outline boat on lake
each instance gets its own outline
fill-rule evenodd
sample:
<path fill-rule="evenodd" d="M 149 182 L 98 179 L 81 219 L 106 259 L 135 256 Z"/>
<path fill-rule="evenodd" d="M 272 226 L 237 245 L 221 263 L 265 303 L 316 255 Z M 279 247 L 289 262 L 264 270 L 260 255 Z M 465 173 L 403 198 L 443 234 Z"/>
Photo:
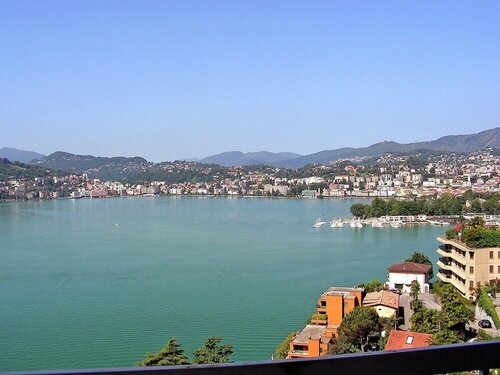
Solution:
<path fill-rule="evenodd" d="M 325 225 L 326 223 L 323 219 L 321 216 L 320 219 L 319 217 L 313 226 L 315 228 L 319 228 Z"/>
<path fill-rule="evenodd" d="M 440 221 L 428 220 L 428 221 L 431 225 L 440 226 L 450 225 L 450 223 L 445 221 Z"/>
<path fill-rule="evenodd" d="M 344 225 L 344 221 L 342 219 L 338 219 L 333 221 L 332 221 L 330 226 L 332 227 L 330 228 L 342 228 Z"/>
<path fill-rule="evenodd" d="M 361 228 L 363 227 L 363 223 L 362 225 L 360 218 L 356 219 L 353 219 L 350 223 L 351 228 Z"/>
<path fill-rule="evenodd" d="M 400 228 L 405 224 L 401 221 L 393 221 L 395 222 L 391 222 L 390 224 L 392 228 Z"/>

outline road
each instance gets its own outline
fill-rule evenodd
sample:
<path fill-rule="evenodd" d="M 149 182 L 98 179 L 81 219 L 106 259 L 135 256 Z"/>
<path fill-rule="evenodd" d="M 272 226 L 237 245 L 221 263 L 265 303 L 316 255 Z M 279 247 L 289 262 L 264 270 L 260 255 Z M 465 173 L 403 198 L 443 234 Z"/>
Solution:
<path fill-rule="evenodd" d="M 399 302 L 399 316 L 403 318 L 402 324 L 399 327 L 400 330 L 409 331 L 411 326 L 410 320 L 413 313 L 410 307 L 410 294 L 401 294 Z M 434 294 L 423 293 L 419 295 L 419 299 L 425 307 L 436 310 L 441 311 L 441 306 L 434 301 Z"/>

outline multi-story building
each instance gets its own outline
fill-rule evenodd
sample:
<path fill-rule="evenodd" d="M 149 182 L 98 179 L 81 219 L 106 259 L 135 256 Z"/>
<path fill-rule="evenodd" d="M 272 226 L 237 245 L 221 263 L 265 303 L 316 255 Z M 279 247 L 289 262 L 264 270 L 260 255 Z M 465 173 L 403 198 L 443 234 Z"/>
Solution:
<path fill-rule="evenodd" d="M 331 287 L 326 292 L 322 293 L 317 302 L 317 313 L 322 314 L 326 314 L 326 331 L 332 334 L 336 334 L 339 327 L 345 315 L 351 312 L 356 307 L 361 305 L 365 294 L 364 288 Z"/>
<path fill-rule="evenodd" d="M 288 358 L 303 358 L 324 356 L 329 353 L 333 344 L 333 337 L 326 332 L 326 327 L 318 325 L 314 325 L 306 325 L 302 330 L 298 332 L 290 343 L 290 350 L 288 354 Z"/>
<path fill-rule="evenodd" d="M 488 248 L 470 248 L 463 242 L 442 237 L 436 238 L 441 244 L 436 252 L 441 256 L 437 263 L 439 270 L 437 276 L 441 281 L 451 284 L 466 298 L 473 300 L 472 292 L 480 282 L 483 285 L 494 279 L 500 278 L 500 247 Z"/>
<path fill-rule="evenodd" d="M 322 293 L 317 302 L 315 315 L 320 315 L 313 317 L 310 324 L 296 334 L 290 343 L 288 358 L 299 358 L 325 356 L 329 353 L 338 329 L 345 315 L 351 312 L 356 307 L 361 305 L 366 291 L 362 288 L 331 287 L 326 292 Z"/>

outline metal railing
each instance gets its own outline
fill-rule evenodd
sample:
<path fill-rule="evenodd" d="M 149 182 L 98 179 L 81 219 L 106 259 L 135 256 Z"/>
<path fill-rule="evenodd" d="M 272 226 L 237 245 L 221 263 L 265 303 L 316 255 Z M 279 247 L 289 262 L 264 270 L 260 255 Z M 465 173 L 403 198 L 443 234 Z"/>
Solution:
<path fill-rule="evenodd" d="M 500 341 L 485 341 L 472 343 L 437 346 L 396 351 L 374 352 L 307 359 L 302 359 L 209 365 L 197 365 L 162 367 L 136 368 L 123 368 L 57 371 L 24 372 L 10 373 L 18 375 L 25 374 L 50 375 L 54 374 L 61 375 L 227 375 L 231 374 L 252 375 L 256 374 L 263 375 L 299 375 L 312 374 L 317 375 L 330 374 L 437 374 L 462 371 L 479 370 L 480 374 L 489 374 L 489 369 L 500 368 Z"/>

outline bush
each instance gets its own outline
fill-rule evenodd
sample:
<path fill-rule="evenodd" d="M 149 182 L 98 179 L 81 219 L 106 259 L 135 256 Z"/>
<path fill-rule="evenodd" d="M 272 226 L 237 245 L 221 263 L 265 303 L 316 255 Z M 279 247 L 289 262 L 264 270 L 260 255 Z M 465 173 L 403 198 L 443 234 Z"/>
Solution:
<path fill-rule="evenodd" d="M 311 320 L 327 320 L 327 316 L 328 315 L 319 313 L 315 313 L 311 316 Z"/>
<path fill-rule="evenodd" d="M 447 230 L 445 234 L 445 237 L 450 240 L 456 238 L 458 234 L 456 230 L 452 228 L 452 229 Z"/>
<path fill-rule="evenodd" d="M 293 339 L 296 333 L 297 332 L 291 332 L 275 349 L 273 358 L 276 360 L 281 359 L 285 359 L 287 358 L 290 347 L 290 343 Z"/>
<path fill-rule="evenodd" d="M 492 319 L 494 323 L 496 328 L 499 329 L 500 327 L 500 320 L 496 312 L 495 307 L 493 304 L 492 300 L 490 298 L 487 294 L 488 290 L 488 287 L 481 287 L 479 292 L 479 296 L 476 302 L 477 302 L 478 306 L 482 308 Z"/>
<path fill-rule="evenodd" d="M 467 246 L 475 248 L 500 247 L 500 231 L 494 228 L 472 227 L 467 227 L 463 229 L 463 240 Z"/>

